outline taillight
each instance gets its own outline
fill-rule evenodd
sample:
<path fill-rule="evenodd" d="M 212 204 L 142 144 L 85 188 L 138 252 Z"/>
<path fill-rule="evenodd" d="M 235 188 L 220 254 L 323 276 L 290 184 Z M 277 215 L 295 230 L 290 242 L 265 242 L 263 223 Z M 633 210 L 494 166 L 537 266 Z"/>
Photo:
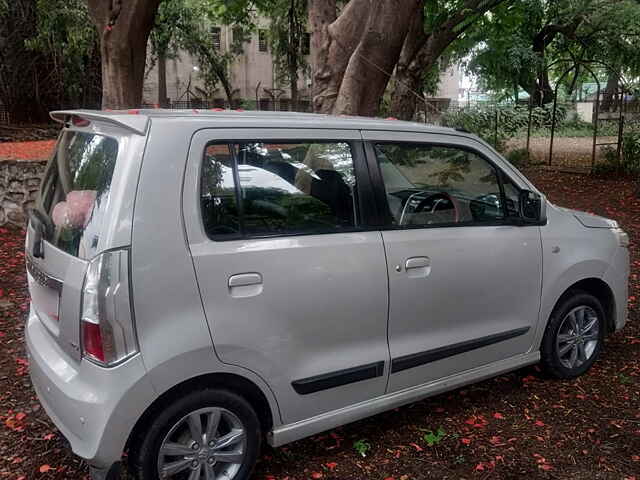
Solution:
<path fill-rule="evenodd" d="M 111 366 L 123 361 L 136 353 L 138 348 L 130 302 L 128 274 L 128 250 L 115 250 L 100 254 L 90 262 L 85 277 L 82 295 L 81 320 L 81 340 L 83 357 L 95 363 L 105 366 Z"/>
<path fill-rule="evenodd" d="M 85 355 L 101 363 L 106 363 L 102 342 L 102 338 L 99 324 L 92 323 L 83 318 L 82 333 L 83 351 Z"/>

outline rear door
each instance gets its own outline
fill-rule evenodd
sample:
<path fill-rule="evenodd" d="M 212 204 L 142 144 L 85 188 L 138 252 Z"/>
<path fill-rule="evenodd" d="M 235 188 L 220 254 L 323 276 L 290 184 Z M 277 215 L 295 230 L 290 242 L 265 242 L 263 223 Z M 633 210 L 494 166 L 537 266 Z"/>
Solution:
<path fill-rule="evenodd" d="M 406 133 L 364 132 L 374 171 L 378 172 L 380 200 L 386 211 L 386 228 L 382 233 L 387 254 L 390 294 L 389 325 L 389 343 L 392 364 L 389 385 L 390 392 L 430 382 L 528 352 L 532 346 L 539 310 L 542 272 L 540 231 L 538 225 L 518 226 L 513 220 L 518 210 L 518 185 L 496 165 L 498 159 L 480 144 L 463 137 Z"/>
<path fill-rule="evenodd" d="M 223 362 L 244 367 L 260 375 L 275 392 L 285 423 L 294 422 L 384 394 L 388 367 L 387 324 L 387 277 L 385 257 L 380 232 L 365 229 L 363 219 L 370 187 L 359 131 L 285 129 L 214 129 L 198 131 L 192 139 L 184 189 L 184 215 L 188 240 L 216 353 Z"/>
<path fill-rule="evenodd" d="M 37 212 L 33 213 L 27 229 L 26 250 L 27 277 L 31 299 L 31 307 L 52 337 L 69 356 L 79 361 L 81 357 L 79 332 L 80 324 L 81 291 L 88 262 L 103 250 L 130 245 L 130 218 L 135 188 L 135 184 L 145 137 L 131 133 L 109 124 L 87 122 L 85 127 L 64 128 L 59 138 L 54 155 L 47 166 L 37 204 Z M 43 228 L 50 232 L 43 235 Z"/>

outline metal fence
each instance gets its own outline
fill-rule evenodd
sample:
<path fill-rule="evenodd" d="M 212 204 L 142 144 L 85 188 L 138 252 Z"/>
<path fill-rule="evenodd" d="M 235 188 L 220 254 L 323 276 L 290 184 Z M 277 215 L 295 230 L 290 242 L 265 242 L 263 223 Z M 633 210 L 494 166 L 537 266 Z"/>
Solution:
<path fill-rule="evenodd" d="M 269 98 L 265 98 L 257 100 L 235 100 L 230 104 L 226 99 L 220 98 L 210 100 L 206 100 L 196 99 L 173 101 L 168 102 L 163 108 L 176 109 L 204 109 L 225 108 L 251 110 L 270 111 L 287 111 L 312 112 L 312 105 L 310 100 L 304 99 L 293 102 L 289 99 L 281 99 L 277 100 Z M 160 104 L 151 104 L 147 103 L 142 105 L 142 108 L 160 108 Z"/>
<path fill-rule="evenodd" d="M 580 171 L 593 171 L 598 165 L 615 157 L 619 162 L 625 133 L 640 127 L 640 100 L 632 97 L 617 97 L 603 113 L 602 97 L 599 102 L 583 102 L 579 111 L 577 102 L 559 102 L 542 107 L 530 107 L 527 101 L 518 104 L 519 115 L 514 115 L 515 103 L 499 103 L 487 101 L 452 101 L 446 102 L 429 100 L 416 102 L 416 121 L 441 126 L 462 128 L 478 135 L 512 158 L 531 163 Z"/>
<path fill-rule="evenodd" d="M 3 103 L 0 103 L 0 125 L 8 125 L 10 120 L 9 112 L 8 111 Z"/>

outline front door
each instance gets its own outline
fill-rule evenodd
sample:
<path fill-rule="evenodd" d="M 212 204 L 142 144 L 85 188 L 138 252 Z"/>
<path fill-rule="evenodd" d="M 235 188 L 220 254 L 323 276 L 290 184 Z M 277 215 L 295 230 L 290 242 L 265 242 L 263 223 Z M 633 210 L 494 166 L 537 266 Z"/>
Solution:
<path fill-rule="evenodd" d="M 362 228 L 363 187 L 369 180 L 359 131 L 286 129 L 200 130 L 192 140 L 185 183 L 184 212 L 189 244 L 216 353 L 223 362 L 240 366 L 259 374 L 274 391 L 285 423 L 291 423 L 381 395 L 385 390 L 389 363 L 387 335 L 388 285 L 384 250 L 380 233 Z"/>
<path fill-rule="evenodd" d="M 540 305 L 541 268 L 541 246 L 539 226 L 516 226 L 513 217 L 517 215 L 518 187 L 491 159 L 493 154 L 478 143 L 477 149 L 454 136 L 436 135 L 410 135 L 403 141 L 402 135 L 366 132 L 370 156 L 375 158 L 384 192 L 380 197 L 386 208 L 387 225 L 382 234 L 387 255 L 390 292 L 389 341 L 392 365 L 389 386 L 390 392 L 425 383 L 524 353 L 531 348 Z"/>

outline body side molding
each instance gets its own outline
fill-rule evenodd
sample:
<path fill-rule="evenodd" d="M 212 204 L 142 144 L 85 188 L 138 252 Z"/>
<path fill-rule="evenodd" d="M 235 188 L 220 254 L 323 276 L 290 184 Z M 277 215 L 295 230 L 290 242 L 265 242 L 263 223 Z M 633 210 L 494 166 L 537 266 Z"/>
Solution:
<path fill-rule="evenodd" d="M 381 361 L 373 363 L 350 368 L 334 372 L 323 374 L 298 380 L 292 382 L 292 386 L 297 393 L 301 395 L 305 395 L 332 388 L 382 376 L 384 371 L 384 361 Z"/>
<path fill-rule="evenodd" d="M 392 359 L 391 368 L 391 373 L 395 373 L 463 353 L 514 338 L 525 334 L 530 331 L 530 327 L 524 327 L 499 333 L 434 349 L 403 356 Z"/>

